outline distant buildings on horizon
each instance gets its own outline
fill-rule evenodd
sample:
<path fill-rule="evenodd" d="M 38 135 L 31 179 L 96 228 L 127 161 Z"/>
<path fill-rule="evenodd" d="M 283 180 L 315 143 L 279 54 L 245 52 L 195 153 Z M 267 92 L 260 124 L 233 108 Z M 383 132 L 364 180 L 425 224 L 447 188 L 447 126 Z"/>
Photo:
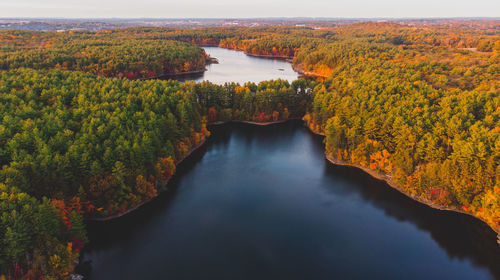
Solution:
<path fill-rule="evenodd" d="M 276 25 L 281 25 L 312 28 L 318 29 L 346 24 L 362 22 L 392 22 L 402 24 L 416 25 L 459 24 L 467 25 L 476 24 L 488 25 L 495 29 L 500 29 L 500 18 L 415 18 L 401 19 L 379 18 L 366 19 L 336 18 L 271 18 L 225 19 L 146 19 L 91 19 L 33 18 L 0 18 L 0 29 L 16 29 L 46 31 L 55 31 L 82 30 L 95 31 L 105 29 L 112 29 L 142 26 L 161 27 L 186 28 L 228 26 L 237 26 L 252 27 Z"/>

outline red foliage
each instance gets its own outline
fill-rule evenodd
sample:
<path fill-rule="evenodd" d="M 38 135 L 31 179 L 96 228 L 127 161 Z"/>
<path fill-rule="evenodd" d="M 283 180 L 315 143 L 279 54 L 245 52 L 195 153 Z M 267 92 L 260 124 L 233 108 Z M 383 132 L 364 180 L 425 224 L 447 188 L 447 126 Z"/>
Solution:
<path fill-rule="evenodd" d="M 19 264 L 20 263 L 15 262 L 17 263 L 14 263 L 14 272 L 16 280 L 17 278 L 21 278 L 23 275 L 21 267 Z"/>
<path fill-rule="evenodd" d="M 265 113 L 262 112 L 262 113 L 257 116 L 257 120 L 260 122 L 262 122 L 266 121 L 266 117 Z"/>
<path fill-rule="evenodd" d="M 66 205 L 65 201 L 63 200 L 52 199 L 52 205 L 58 210 L 61 217 L 63 221 L 68 228 L 71 228 L 72 225 L 69 219 L 69 215 L 74 211 L 80 214 L 84 214 L 86 209 L 88 213 L 89 212 L 92 211 L 96 208 L 88 201 L 83 203 L 80 202 L 80 198 L 78 197 L 73 197 L 69 205 Z"/>
<path fill-rule="evenodd" d="M 73 251 L 78 253 L 83 249 L 84 245 L 84 243 L 82 239 L 78 238 L 72 241 L 72 247 Z"/>

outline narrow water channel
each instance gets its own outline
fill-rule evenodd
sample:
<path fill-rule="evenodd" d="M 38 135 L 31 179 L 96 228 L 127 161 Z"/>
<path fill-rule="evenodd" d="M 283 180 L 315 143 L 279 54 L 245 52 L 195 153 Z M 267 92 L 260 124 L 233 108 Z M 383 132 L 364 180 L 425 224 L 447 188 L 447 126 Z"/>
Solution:
<path fill-rule="evenodd" d="M 216 84 L 223 84 L 227 82 L 236 82 L 242 84 L 249 82 L 260 83 L 258 82 L 274 79 L 281 79 L 291 82 L 297 79 L 299 74 L 292 69 L 291 63 L 281 59 L 273 59 L 249 56 L 240 51 L 231 50 L 217 47 L 204 47 L 206 53 L 213 57 L 218 59 L 219 64 L 211 64 L 207 66 L 207 70 L 202 74 L 190 75 L 183 77 L 179 77 L 179 80 L 184 81 L 188 80 L 198 82 L 205 81 L 209 81 Z"/>

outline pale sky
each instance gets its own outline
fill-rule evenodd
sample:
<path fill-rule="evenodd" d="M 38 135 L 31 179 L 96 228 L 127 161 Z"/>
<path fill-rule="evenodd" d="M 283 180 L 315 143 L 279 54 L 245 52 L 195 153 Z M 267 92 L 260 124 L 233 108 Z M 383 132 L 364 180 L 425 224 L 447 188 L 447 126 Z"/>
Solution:
<path fill-rule="evenodd" d="M 267 17 L 329 17 L 362 18 L 391 17 L 395 18 L 408 17 L 500 17 L 500 0 L 357 0 L 248 0 L 242 1 L 234 0 L 84 0 L 0 0 L 0 17 L 55 17 L 78 18 L 106 18 L 110 17 L 129 18 L 230 18 Z"/>

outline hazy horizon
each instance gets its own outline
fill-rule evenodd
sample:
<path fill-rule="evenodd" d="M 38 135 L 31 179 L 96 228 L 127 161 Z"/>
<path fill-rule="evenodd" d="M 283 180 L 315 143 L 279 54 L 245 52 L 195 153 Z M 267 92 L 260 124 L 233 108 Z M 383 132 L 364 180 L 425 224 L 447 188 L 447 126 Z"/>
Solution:
<path fill-rule="evenodd" d="M 500 20 L 500 17 L 490 16 L 469 16 L 429 17 L 355 17 L 279 17 L 61 17 L 57 16 L 52 17 L 48 16 L 22 16 L 14 17 L 0 16 L 0 19 L 12 19 L 16 20 L 29 19 L 54 20 L 128 20 L 219 20 L 253 20 L 251 19 L 260 20 L 298 20 L 302 19 L 307 20 L 381 20 L 413 20 L 436 19 L 463 19 L 480 20 L 484 19 L 489 20 Z"/>
<path fill-rule="evenodd" d="M 353 0 L 348 3 L 344 1 L 311 0 L 306 2 L 295 0 L 286 1 L 282 0 L 275 1 L 255 0 L 250 3 L 239 3 L 229 0 L 212 0 L 208 1 L 186 0 L 181 3 L 169 0 L 165 1 L 155 0 L 131 1 L 107 0 L 108 1 L 90 0 L 84 2 L 73 0 L 47 0 L 43 1 L 29 0 L 20 0 L 16 2 L 0 3 L 0 18 L 41 18 L 86 19 L 111 18 L 122 19 L 205 19 L 260 18 L 349 18 L 353 19 L 396 18 L 476 18 L 480 17 L 493 18 L 499 18 L 500 1 L 490 0 L 478 0 L 473 3 L 463 0 L 449 0 L 437 1 L 433 0 L 411 1 L 383 0 L 375 2 L 366 0 Z"/>

